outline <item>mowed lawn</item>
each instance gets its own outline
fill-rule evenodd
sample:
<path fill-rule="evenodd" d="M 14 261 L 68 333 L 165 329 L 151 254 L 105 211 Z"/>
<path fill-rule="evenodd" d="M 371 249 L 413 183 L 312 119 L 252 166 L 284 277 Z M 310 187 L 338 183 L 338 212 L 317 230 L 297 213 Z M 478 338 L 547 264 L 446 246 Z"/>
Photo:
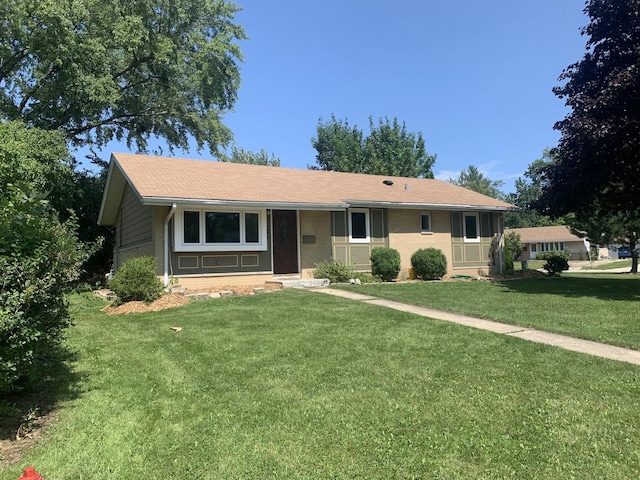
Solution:
<path fill-rule="evenodd" d="M 20 464 L 0 470 L 0 480 L 16 480 L 24 465 L 34 465 L 45 479 L 201 479 L 323 478 L 402 479 L 416 478 L 635 479 L 640 469 L 640 368 L 339 298 L 303 291 L 288 290 L 246 297 L 209 300 L 162 312 L 109 317 L 100 311 L 102 304 L 92 297 L 73 297 L 74 325 L 67 342 L 75 352 L 73 397 L 62 403 L 57 420 L 37 446 L 23 455 Z M 566 297 L 567 302 L 580 303 L 583 297 Z M 170 329 L 173 325 L 184 328 L 178 334 Z"/>
<path fill-rule="evenodd" d="M 572 274 L 564 273 L 558 278 L 519 279 L 496 282 L 470 281 L 446 282 L 421 282 L 390 284 L 377 284 L 335 287 L 392 300 L 533 328 L 640 350 L 640 276 L 625 274 Z"/>

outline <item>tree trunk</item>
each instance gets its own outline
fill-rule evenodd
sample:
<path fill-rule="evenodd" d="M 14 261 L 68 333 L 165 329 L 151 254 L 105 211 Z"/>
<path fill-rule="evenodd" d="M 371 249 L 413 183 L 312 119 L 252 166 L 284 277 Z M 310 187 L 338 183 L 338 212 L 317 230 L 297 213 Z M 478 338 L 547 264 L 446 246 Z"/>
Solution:
<path fill-rule="evenodd" d="M 636 243 L 637 242 L 632 239 L 631 238 L 629 244 L 632 261 L 632 263 L 630 273 L 637 274 L 638 272 L 638 253 L 636 249 Z"/>

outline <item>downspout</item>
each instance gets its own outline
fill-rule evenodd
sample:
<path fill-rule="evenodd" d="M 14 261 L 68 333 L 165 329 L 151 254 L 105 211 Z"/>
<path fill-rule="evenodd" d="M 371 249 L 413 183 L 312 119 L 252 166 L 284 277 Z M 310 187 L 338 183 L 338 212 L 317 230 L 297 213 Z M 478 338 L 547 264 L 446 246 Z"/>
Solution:
<path fill-rule="evenodd" d="M 499 274 L 502 275 L 504 268 L 504 231 L 503 227 L 504 221 L 504 216 L 500 216 L 498 220 L 498 237 L 499 241 L 498 243 L 499 265 Z"/>
<path fill-rule="evenodd" d="M 170 211 L 164 221 L 164 283 L 165 289 L 169 284 L 169 223 L 174 214 L 177 207 L 176 203 L 173 203 Z"/>

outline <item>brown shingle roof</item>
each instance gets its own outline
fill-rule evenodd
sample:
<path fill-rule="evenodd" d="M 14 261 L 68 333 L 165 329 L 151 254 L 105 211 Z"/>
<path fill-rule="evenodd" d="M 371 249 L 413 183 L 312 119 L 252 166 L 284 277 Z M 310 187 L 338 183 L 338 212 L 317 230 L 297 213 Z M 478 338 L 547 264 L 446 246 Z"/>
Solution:
<path fill-rule="evenodd" d="M 506 210 L 514 207 L 509 204 L 440 180 L 396 177 L 296 169 L 196 160 L 117 153 L 112 155 L 112 177 L 124 176 L 145 204 L 162 203 L 169 205 L 173 201 L 204 202 L 208 201 L 258 203 L 270 206 L 287 205 L 305 207 L 332 207 L 363 204 L 411 205 L 438 208 L 454 207 L 493 210 Z M 107 185 L 101 215 L 101 223 L 114 216 L 108 204 L 116 201 L 117 194 L 107 199 L 110 185 Z M 384 185 L 383 180 L 391 180 L 394 185 Z"/>
<path fill-rule="evenodd" d="M 535 227 L 523 228 L 505 229 L 505 233 L 515 232 L 520 235 L 521 243 L 527 243 L 561 241 L 565 242 L 572 241 L 582 241 L 582 239 L 576 235 L 572 234 L 568 226 L 561 225 L 557 226 L 553 226 Z"/>

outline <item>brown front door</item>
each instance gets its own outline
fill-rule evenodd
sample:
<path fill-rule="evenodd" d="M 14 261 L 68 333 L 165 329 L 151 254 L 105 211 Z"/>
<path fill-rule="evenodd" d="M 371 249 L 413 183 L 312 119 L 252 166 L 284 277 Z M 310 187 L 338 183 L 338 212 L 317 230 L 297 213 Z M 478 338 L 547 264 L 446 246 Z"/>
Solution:
<path fill-rule="evenodd" d="M 283 274 L 298 273 L 297 226 L 297 219 L 296 211 L 292 210 L 272 210 L 272 225 L 274 274 Z"/>

